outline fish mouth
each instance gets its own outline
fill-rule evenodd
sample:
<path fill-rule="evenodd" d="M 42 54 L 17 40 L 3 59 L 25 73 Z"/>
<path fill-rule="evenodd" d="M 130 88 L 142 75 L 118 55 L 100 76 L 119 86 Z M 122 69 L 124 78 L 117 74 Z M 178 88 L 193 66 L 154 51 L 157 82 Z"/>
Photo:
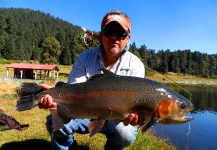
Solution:
<path fill-rule="evenodd" d="M 183 116 L 181 120 L 184 122 L 190 121 L 194 119 L 194 118 L 195 117 L 186 115 L 184 116 Z"/>
<path fill-rule="evenodd" d="M 165 124 L 180 124 L 185 123 L 194 119 L 194 117 L 193 116 L 185 115 L 183 116 L 179 116 L 175 118 L 171 119 L 169 119 L 161 120 L 160 123 Z"/>
<path fill-rule="evenodd" d="M 169 122 L 173 124 L 180 124 L 185 123 L 194 119 L 194 117 L 192 116 L 184 115 L 186 116 L 179 117 L 174 120 L 170 121 Z"/>
<path fill-rule="evenodd" d="M 189 108 L 189 111 L 193 111 L 195 108 L 195 107 L 192 103 Z"/>
<path fill-rule="evenodd" d="M 192 120 L 195 118 L 193 116 L 188 114 L 189 113 L 195 109 L 194 105 L 192 104 L 191 104 L 188 109 L 182 111 L 182 113 L 174 120 L 181 123 L 182 122 L 187 122 Z"/>
<path fill-rule="evenodd" d="M 194 105 L 192 104 L 186 109 L 182 109 L 180 110 L 179 108 L 180 113 L 179 111 L 179 114 L 175 115 L 169 119 L 170 118 L 166 118 L 160 121 L 162 124 L 180 124 L 190 121 L 194 119 L 195 118 L 191 115 L 190 114 L 191 111 L 194 110 Z"/>

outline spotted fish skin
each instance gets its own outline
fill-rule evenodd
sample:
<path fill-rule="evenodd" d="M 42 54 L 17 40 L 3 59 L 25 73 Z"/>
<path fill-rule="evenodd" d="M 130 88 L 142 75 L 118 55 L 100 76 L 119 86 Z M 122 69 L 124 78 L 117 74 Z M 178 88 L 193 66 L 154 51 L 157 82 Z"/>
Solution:
<path fill-rule="evenodd" d="M 38 104 L 39 100 L 46 94 L 50 94 L 58 106 L 57 110 L 51 109 L 52 114 L 54 117 L 54 124 L 56 124 L 55 130 L 59 129 L 64 123 L 76 118 L 93 118 L 95 119 L 99 117 L 106 120 L 115 119 L 123 120 L 133 111 L 138 111 L 145 116 L 146 120 L 150 124 L 157 122 L 162 123 L 180 123 L 190 121 L 193 117 L 187 117 L 184 115 L 195 108 L 190 101 L 168 87 L 158 82 L 149 79 L 136 77 L 122 76 L 116 75 L 104 69 L 104 74 L 96 75 L 86 82 L 74 84 L 58 86 L 44 91 L 38 90 L 26 96 L 27 91 L 29 87 L 35 87 L 39 90 L 39 86 L 33 83 L 25 83 L 20 91 L 24 90 L 25 95 L 17 103 L 17 110 L 22 111 L 30 109 Z M 57 122 L 62 122 L 57 124 Z"/>

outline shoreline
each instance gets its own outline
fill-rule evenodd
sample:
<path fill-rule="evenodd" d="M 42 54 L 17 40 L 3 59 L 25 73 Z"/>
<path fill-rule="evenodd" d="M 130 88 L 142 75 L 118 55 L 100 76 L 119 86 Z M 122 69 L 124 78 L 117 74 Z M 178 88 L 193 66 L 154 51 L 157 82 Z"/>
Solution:
<path fill-rule="evenodd" d="M 217 87 L 217 79 L 205 79 L 201 80 L 197 79 L 193 79 L 189 80 L 190 79 L 184 80 L 176 80 L 178 81 L 173 80 L 169 81 L 171 80 L 161 80 L 158 78 L 154 78 L 151 76 L 146 76 L 145 78 L 153 80 L 161 83 L 166 85 L 170 85 L 187 86 L 196 86 L 213 87 Z M 19 79 L 11 78 L 1 77 L 0 75 L 0 82 L 19 82 L 19 83 L 23 81 L 24 82 L 28 81 L 33 82 L 39 83 L 44 81 L 45 83 L 46 81 L 47 80 L 42 80 L 26 79 Z M 57 81 L 64 81 L 60 79 L 60 80 Z"/>
<path fill-rule="evenodd" d="M 172 85 L 189 86 L 204 86 L 213 87 L 217 87 L 217 79 L 210 79 L 202 78 L 190 75 L 179 75 L 175 73 L 168 73 L 167 75 L 155 74 L 151 76 L 148 76 L 148 74 L 145 78 L 157 81 L 158 82 L 168 85 Z"/>

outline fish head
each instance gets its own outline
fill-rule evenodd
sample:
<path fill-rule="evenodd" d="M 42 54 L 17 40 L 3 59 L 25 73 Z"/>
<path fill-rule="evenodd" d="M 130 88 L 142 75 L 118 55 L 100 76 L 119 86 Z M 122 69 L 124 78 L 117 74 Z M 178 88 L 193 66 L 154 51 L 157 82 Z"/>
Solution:
<path fill-rule="evenodd" d="M 194 105 L 187 99 L 181 95 L 177 95 L 176 93 L 176 96 L 170 96 L 166 98 L 161 100 L 158 104 L 157 111 L 156 109 L 157 114 L 160 119 L 159 123 L 165 124 L 169 124 L 173 123 L 177 124 L 178 123 L 182 123 L 190 121 L 193 119 L 193 118 L 194 117 L 187 114 L 193 110 L 194 110 Z"/>

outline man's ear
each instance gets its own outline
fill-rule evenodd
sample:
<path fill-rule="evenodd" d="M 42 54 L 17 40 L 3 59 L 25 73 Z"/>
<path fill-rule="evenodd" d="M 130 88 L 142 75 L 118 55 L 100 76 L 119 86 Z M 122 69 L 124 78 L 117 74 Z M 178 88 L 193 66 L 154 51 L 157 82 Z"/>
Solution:
<path fill-rule="evenodd" d="M 130 33 L 127 37 L 128 39 L 128 43 L 130 41 L 131 35 Z"/>

